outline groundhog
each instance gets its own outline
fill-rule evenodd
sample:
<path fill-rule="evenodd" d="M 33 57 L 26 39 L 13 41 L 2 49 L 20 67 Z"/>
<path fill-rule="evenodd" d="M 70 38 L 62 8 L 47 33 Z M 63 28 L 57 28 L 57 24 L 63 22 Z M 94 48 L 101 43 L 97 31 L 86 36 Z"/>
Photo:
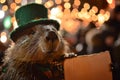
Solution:
<path fill-rule="evenodd" d="M 62 62 L 64 61 L 64 57 L 70 52 L 67 42 L 63 39 L 62 35 L 55 29 L 54 25 L 43 25 L 39 24 L 25 30 L 16 35 L 19 35 L 19 39 L 17 40 L 16 40 L 15 44 L 12 45 L 6 52 L 5 62 L 7 66 L 5 67 L 6 71 L 7 72 L 4 72 L 3 78 L 0 80 L 63 80 L 64 78 L 62 64 L 63 66 Z"/>
<path fill-rule="evenodd" d="M 70 52 L 69 47 L 67 43 L 63 38 L 61 34 L 59 33 L 59 29 L 60 25 L 57 21 L 52 19 L 48 19 L 48 11 L 46 7 L 44 5 L 35 3 L 31 3 L 22 6 L 18 9 L 15 12 L 15 18 L 18 25 L 18 27 L 14 30 L 12 30 L 10 34 L 10 38 L 13 42 L 13 44 L 6 50 L 5 54 L 5 58 L 3 59 L 4 63 L 3 64 L 0 68 L 0 70 L 2 73 L 0 77 L 0 80 L 63 80 L 64 78 L 64 74 L 63 63 L 66 58 L 74 56 L 74 54 Z"/>

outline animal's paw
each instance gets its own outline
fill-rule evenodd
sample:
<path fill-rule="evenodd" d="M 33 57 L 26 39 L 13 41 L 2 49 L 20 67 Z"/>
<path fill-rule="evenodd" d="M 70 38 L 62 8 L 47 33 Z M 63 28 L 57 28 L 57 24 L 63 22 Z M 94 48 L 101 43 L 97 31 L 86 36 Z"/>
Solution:
<path fill-rule="evenodd" d="M 69 58 L 76 57 L 78 55 L 74 53 L 66 53 L 64 57 L 65 58 Z"/>

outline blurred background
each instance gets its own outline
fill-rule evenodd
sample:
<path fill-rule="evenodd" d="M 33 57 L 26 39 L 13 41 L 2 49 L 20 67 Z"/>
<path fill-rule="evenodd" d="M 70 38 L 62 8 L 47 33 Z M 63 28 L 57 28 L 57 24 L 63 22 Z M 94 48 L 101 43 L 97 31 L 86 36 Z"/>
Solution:
<path fill-rule="evenodd" d="M 50 19 L 54 19 L 58 21 L 59 22 L 61 26 L 60 27 L 61 32 L 63 35 L 64 39 L 68 42 L 72 52 L 77 53 L 75 54 L 82 55 L 96 53 L 107 50 L 110 52 L 112 61 L 115 67 L 115 70 L 113 71 L 114 75 L 115 75 L 114 80 L 120 80 L 120 0 L 0 0 L 0 58 L 1 56 L 0 60 L 1 60 L 4 54 L 4 52 L 9 46 L 12 42 L 9 37 L 10 32 L 16 28 L 18 27 L 14 16 L 14 12 L 21 6 L 32 2 L 45 5 L 46 8 L 48 8 L 48 16 Z"/>
<path fill-rule="evenodd" d="M 97 38 L 100 37 L 102 32 L 104 31 L 105 36 L 111 35 L 115 33 L 114 32 L 112 28 L 113 33 L 111 33 L 111 30 L 107 32 L 105 32 L 106 30 L 106 25 L 108 29 L 108 25 L 110 22 L 107 21 L 112 18 L 115 18 L 114 10 L 117 5 L 120 5 L 120 0 L 0 0 L 0 44 L 0 51 L 4 51 L 9 45 L 11 42 L 9 38 L 9 33 L 14 29 L 18 27 L 14 16 L 14 12 L 21 6 L 29 3 L 36 2 L 34 3 L 44 4 L 48 9 L 48 14 L 49 18 L 57 20 L 61 25 L 60 29 L 62 32 L 63 36 L 70 44 L 71 50 L 79 54 L 83 54 L 95 52 L 98 52 L 102 50 L 104 44 L 102 43 L 102 39 L 100 38 L 101 39 Z M 99 50 L 93 51 L 94 46 L 100 46 L 101 48 L 101 50 Z M 108 45 L 112 45 L 111 40 L 111 38 L 109 38 L 106 44 L 108 43 Z M 97 35 L 95 39 L 93 41 L 92 37 L 94 36 Z M 99 43 L 99 45 L 97 41 L 101 41 Z M 119 12 L 119 8 L 118 10 L 117 14 Z M 108 22 L 107 24 L 107 25 L 104 23 Z M 90 30 L 92 29 L 93 31 Z M 89 31 L 89 35 L 88 33 Z M 116 37 L 115 38 L 116 40 Z"/>

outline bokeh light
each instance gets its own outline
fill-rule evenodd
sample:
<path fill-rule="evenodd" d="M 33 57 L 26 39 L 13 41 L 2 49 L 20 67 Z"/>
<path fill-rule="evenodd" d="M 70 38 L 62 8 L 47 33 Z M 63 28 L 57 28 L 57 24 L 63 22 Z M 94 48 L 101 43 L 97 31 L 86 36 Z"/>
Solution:
<path fill-rule="evenodd" d="M 67 1 L 64 5 L 65 10 L 66 9 L 69 9 L 71 6 L 72 5 L 68 2 Z"/>
<path fill-rule="evenodd" d="M 17 6 L 16 3 L 14 3 L 14 2 L 10 4 L 10 8 L 14 10 L 15 10 L 16 6 Z"/>
<path fill-rule="evenodd" d="M 4 18 L 5 14 L 5 12 L 1 10 L 0 11 L 0 19 Z"/>
<path fill-rule="evenodd" d="M 57 4 L 61 4 L 62 2 L 62 0 L 55 0 L 56 5 Z"/>
<path fill-rule="evenodd" d="M 5 29 L 9 29 L 10 28 L 12 23 L 11 22 L 11 16 L 8 16 L 4 19 L 3 24 Z"/>
<path fill-rule="evenodd" d="M 7 5 L 3 5 L 2 8 L 3 11 L 7 11 L 8 10 L 8 6 Z"/>
<path fill-rule="evenodd" d="M 3 43 L 7 42 L 7 33 L 6 32 L 2 32 L 0 36 L 1 36 L 0 39 L 1 42 Z"/>
<path fill-rule="evenodd" d="M 0 0 L 0 1 L 2 4 L 6 2 L 6 0 Z"/>
<path fill-rule="evenodd" d="M 15 3 L 20 4 L 22 0 L 15 0 Z"/>

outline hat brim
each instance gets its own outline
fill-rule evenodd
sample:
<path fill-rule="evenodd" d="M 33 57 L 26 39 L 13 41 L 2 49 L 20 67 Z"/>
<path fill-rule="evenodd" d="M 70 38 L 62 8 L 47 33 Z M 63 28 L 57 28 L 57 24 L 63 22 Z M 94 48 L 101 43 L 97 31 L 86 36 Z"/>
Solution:
<path fill-rule="evenodd" d="M 59 30 L 60 25 L 56 20 L 48 19 L 36 19 L 38 20 L 34 20 L 30 22 L 25 24 L 26 25 L 21 25 L 13 31 L 10 33 L 10 38 L 15 42 L 17 37 L 15 36 L 20 36 L 16 34 L 25 30 L 25 29 L 33 27 L 33 26 L 38 24 L 49 25 L 54 25 L 54 27 L 58 30 Z"/>

